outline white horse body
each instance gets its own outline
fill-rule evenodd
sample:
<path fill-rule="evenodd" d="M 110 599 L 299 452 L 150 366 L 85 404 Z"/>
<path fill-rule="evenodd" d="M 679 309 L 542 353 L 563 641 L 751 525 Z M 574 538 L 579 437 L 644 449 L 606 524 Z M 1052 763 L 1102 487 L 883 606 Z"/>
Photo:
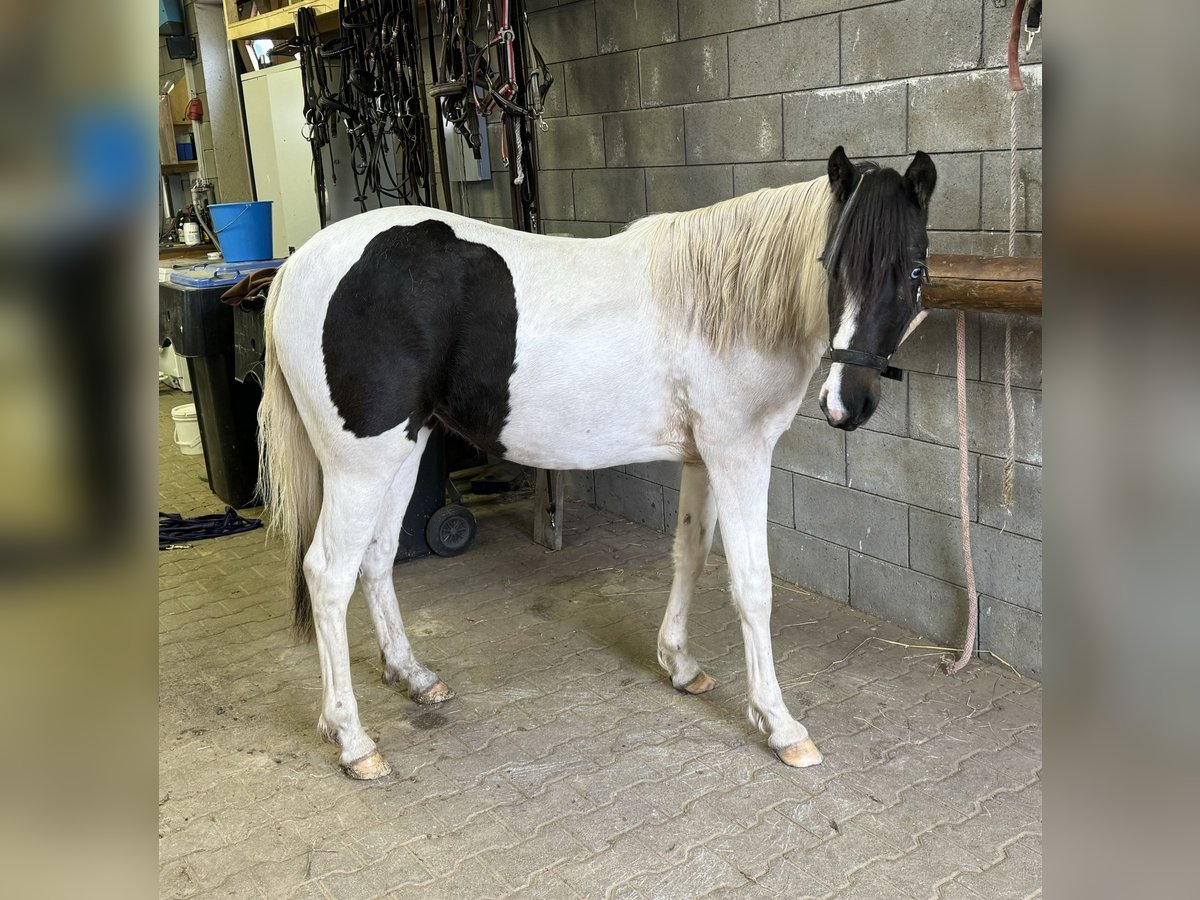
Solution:
<path fill-rule="evenodd" d="M 297 251 L 285 268 L 287 301 L 273 313 L 279 363 L 294 391 L 303 391 L 309 409 L 326 407 L 317 421 L 305 420 L 311 434 L 338 419 L 320 370 L 311 363 L 320 357 L 320 329 L 333 291 L 370 238 L 390 227 L 432 220 L 447 222 L 459 238 L 494 248 L 509 266 L 517 294 L 516 366 L 509 384 L 511 413 L 501 435 L 509 461 L 545 469 L 590 469 L 657 460 L 697 462 L 692 431 L 701 413 L 710 427 L 767 429 L 777 439 L 796 413 L 818 360 L 823 334 L 798 352 L 768 353 L 743 345 L 715 355 L 700 335 L 672 330 L 652 301 L 649 271 L 650 246 L 641 234 L 624 232 L 606 239 L 579 239 L 528 234 L 433 209 L 400 206 L 368 212 L 325 228 Z M 336 429 L 329 436 L 332 454 L 345 436 Z M 293 296 L 287 285 L 305 286 Z"/>

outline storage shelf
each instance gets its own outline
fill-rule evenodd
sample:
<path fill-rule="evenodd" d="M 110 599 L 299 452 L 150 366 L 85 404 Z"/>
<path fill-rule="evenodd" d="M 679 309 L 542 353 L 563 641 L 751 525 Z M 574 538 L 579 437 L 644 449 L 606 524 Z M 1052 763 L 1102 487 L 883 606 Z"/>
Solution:
<path fill-rule="evenodd" d="M 191 160 L 172 163 L 161 163 L 160 167 L 163 174 L 180 174 L 197 171 L 198 169 L 198 161 Z"/>
<path fill-rule="evenodd" d="M 285 7 L 242 20 L 229 20 L 229 5 L 226 6 L 227 39 L 231 41 L 251 39 L 268 35 L 284 30 L 294 33 L 295 24 L 295 11 L 303 7 L 311 7 L 320 15 L 337 12 L 339 5 L 338 0 L 295 0 Z"/>

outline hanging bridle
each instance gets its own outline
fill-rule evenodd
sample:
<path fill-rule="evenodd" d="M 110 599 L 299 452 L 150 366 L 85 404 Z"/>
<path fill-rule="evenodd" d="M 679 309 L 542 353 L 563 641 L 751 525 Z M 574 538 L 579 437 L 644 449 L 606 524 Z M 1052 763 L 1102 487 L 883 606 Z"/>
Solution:
<path fill-rule="evenodd" d="M 883 356 L 856 349 L 838 349 L 830 346 L 828 351 L 831 362 L 877 370 L 883 377 L 898 381 L 903 379 L 903 371 L 890 364 L 891 355 Z M 831 278 L 838 258 L 848 215 L 858 195 L 859 188 L 865 179 L 867 171 L 863 171 L 844 207 L 824 253 L 819 258 Z M 913 313 L 902 334 L 900 344 L 907 337 L 912 323 L 923 311 L 921 299 L 922 286 L 928 280 L 928 269 L 925 258 L 920 258 L 909 275 L 915 291 L 915 302 Z"/>

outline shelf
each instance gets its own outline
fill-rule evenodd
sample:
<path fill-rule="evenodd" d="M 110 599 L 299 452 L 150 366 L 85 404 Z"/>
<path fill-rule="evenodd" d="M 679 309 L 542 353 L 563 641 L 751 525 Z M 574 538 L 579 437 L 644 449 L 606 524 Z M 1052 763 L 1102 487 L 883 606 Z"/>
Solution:
<path fill-rule="evenodd" d="M 161 163 L 160 167 L 163 174 L 180 174 L 198 171 L 198 161 L 190 160 L 173 163 Z"/>
<path fill-rule="evenodd" d="M 285 7 L 238 21 L 226 20 L 227 32 L 227 39 L 231 41 L 251 39 L 264 36 L 286 29 L 294 35 L 295 11 L 303 7 L 312 7 L 318 15 L 337 12 L 340 0 L 296 0 Z"/>

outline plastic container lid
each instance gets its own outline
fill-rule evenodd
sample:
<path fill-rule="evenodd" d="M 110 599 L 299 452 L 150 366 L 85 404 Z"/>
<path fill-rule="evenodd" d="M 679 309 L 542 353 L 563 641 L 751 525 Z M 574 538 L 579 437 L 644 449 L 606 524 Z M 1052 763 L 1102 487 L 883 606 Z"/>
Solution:
<path fill-rule="evenodd" d="M 266 259 L 256 261 L 232 263 L 218 262 L 196 264 L 185 269 L 173 271 L 170 277 L 171 282 L 193 288 L 209 288 L 233 285 L 252 272 L 263 268 L 282 265 L 284 259 Z"/>

